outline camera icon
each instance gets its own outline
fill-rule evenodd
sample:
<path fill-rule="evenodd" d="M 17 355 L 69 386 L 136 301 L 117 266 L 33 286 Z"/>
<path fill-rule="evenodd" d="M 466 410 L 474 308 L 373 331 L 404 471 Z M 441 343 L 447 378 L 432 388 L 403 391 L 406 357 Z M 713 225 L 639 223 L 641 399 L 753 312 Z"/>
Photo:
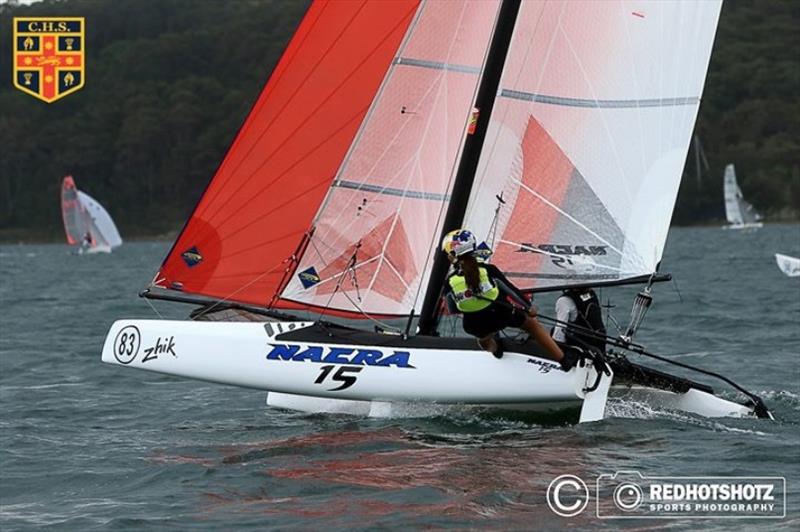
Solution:
<path fill-rule="evenodd" d="M 616 487 L 613 494 L 613 501 L 620 510 L 628 512 L 637 509 L 641 504 L 644 497 L 642 489 L 638 484 L 630 482 L 625 482 Z"/>
<path fill-rule="evenodd" d="M 635 516 L 645 500 L 645 490 L 643 486 L 649 485 L 649 479 L 642 476 L 639 472 L 631 471 L 619 471 L 612 475 L 606 474 L 600 475 L 597 480 L 597 517 L 631 517 Z"/>

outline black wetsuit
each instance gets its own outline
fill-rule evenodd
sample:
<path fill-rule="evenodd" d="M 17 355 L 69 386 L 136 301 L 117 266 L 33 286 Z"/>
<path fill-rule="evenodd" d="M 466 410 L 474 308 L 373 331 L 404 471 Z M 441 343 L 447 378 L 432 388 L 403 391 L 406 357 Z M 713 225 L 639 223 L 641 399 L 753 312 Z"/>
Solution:
<path fill-rule="evenodd" d="M 567 342 L 581 347 L 589 346 L 605 354 L 606 349 L 606 343 L 604 338 L 606 331 L 602 317 L 602 312 L 599 299 L 592 289 L 583 291 L 577 290 L 568 290 L 564 292 L 564 296 L 569 297 L 577 308 L 577 315 L 572 324 L 595 333 L 599 338 L 571 328 L 566 329 Z"/>

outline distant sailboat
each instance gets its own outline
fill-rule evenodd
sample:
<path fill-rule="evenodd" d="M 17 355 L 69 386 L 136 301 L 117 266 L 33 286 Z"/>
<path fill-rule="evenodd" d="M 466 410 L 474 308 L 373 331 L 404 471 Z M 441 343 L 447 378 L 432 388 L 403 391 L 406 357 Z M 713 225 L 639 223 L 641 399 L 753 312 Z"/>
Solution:
<path fill-rule="evenodd" d="M 72 176 L 65 176 L 62 183 L 61 198 L 62 213 L 67 241 L 71 245 L 79 246 L 79 253 L 97 253 L 102 252 L 109 253 L 115 248 L 122 244 L 122 239 L 113 221 L 107 211 L 95 200 L 87 194 L 77 189 Z"/>
<path fill-rule="evenodd" d="M 790 277 L 800 277 L 800 258 L 785 255 L 776 253 L 775 256 L 778 266 L 784 274 Z"/>
<path fill-rule="evenodd" d="M 734 166 L 732 163 L 726 166 L 724 177 L 724 192 L 726 215 L 729 225 L 723 227 L 727 229 L 755 229 L 763 226 L 761 215 L 757 213 L 752 205 L 744 200 L 742 192 L 737 183 Z"/>

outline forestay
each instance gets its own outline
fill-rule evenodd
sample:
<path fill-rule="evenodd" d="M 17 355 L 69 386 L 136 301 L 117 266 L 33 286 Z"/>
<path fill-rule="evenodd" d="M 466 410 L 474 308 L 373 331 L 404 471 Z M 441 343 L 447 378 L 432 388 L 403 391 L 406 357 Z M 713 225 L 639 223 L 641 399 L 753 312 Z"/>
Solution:
<path fill-rule="evenodd" d="M 656 272 L 661 257 L 701 96 L 721 3 L 715 2 L 572 1 L 523 2 L 515 30 L 464 224 L 482 237 L 496 250 L 492 260 L 522 287 L 531 288 L 584 283 L 600 284 Z M 502 194 L 503 204 L 495 197 Z"/>

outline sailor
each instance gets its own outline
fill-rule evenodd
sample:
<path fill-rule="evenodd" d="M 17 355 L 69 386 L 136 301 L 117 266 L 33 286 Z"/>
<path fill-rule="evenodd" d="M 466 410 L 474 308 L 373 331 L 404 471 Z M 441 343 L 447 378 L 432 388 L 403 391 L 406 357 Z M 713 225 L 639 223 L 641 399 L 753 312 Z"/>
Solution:
<path fill-rule="evenodd" d="M 486 263 L 478 263 L 474 253 L 477 248 L 475 236 L 468 230 L 458 229 L 447 234 L 442 243 L 442 251 L 446 253 L 453 267 L 445 286 L 446 298 L 451 309 L 463 314 L 463 328 L 467 333 L 476 337 L 481 348 L 492 353 L 497 359 L 503 356 L 503 345 L 497 333 L 506 327 L 514 327 L 524 329 L 544 348 L 550 358 L 560 363 L 563 370 L 568 371 L 575 365 L 577 358 L 574 354 L 566 356 L 535 318 L 537 312 L 532 307 L 526 311 L 506 301 L 504 296 L 509 296 L 527 305 L 527 300 L 522 292 L 510 282 L 496 266 Z"/>
<path fill-rule="evenodd" d="M 87 231 L 83 239 L 83 246 L 86 247 L 91 247 L 93 242 L 92 236 L 90 231 Z"/>
<path fill-rule="evenodd" d="M 605 337 L 606 331 L 603 321 L 599 298 L 594 290 L 588 287 L 566 289 L 556 302 L 556 318 L 558 322 L 553 331 L 553 339 L 559 342 L 579 347 L 586 350 L 597 350 L 605 355 L 606 347 Z"/>

